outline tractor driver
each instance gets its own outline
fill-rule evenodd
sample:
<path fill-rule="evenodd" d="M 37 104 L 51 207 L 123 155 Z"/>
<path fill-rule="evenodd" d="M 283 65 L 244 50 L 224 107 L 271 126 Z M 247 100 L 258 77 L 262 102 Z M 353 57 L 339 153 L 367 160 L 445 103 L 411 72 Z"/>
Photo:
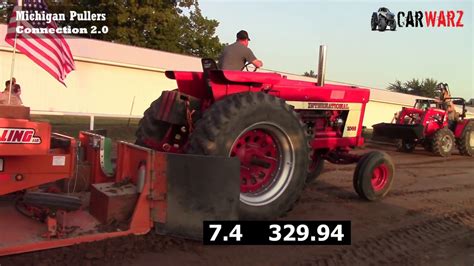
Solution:
<path fill-rule="evenodd" d="M 440 92 L 439 101 L 441 108 L 447 112 L 449 127 L 452 128 L 458 118 L 459 114 L 456 112 L 454 104 L 450 98 L 451 98 L 447 83 L 438 83 L 437 88 Z"/>
<path fill-rule="evenodd" d="M 236 34 L 237 39 L 236 42 L 225 47 L 222 53 L 219 58 L 218 67 L 223 70 L 243 70 L 247 62 L 253 64 L 256 68 L 260 68 L 263 66 L 263 62 L 260 60 L 258 60 L 252 51 L 248 46 L 250 39 L 247 32 L 245 30 L 241 30 Z"/>

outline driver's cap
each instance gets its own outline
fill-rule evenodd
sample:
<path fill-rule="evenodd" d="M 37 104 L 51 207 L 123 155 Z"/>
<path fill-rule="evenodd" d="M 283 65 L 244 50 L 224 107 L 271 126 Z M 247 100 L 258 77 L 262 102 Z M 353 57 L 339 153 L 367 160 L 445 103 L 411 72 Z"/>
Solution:
<path fill-rule="evenodd" d="M 242 30 L 238 32 L 236 36 L 238 40 L 249 40 L 250 42 L 250 39 L 248 35 L 248 32 L 244 30 Z"/>

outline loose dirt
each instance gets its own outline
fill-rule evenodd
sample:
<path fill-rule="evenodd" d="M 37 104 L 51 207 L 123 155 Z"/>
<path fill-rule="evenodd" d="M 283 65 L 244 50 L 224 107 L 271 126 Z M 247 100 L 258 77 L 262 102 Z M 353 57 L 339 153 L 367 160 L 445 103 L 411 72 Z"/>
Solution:
<path fill-rule="evenodd" d="M 0 258 L 0 265 L 100 265 L 252 265 L 470 265 L 474 265 L 474 159 L 460 156 L 456 154 L 446 159 L 433 156 L 420 149 L 411 154 L 398 153 L 393 146 L 369 143 L 360 153 L 370 150 L 385 150 L 391 155 L 396 167 L 396 177 L 391 191 L 382 202 L 367 202 L 358 198 L 352 187 L 352 176 L 355 165 L 339 166 L 327 164 L 324 173 L 313 183 L 308 185 L 296 206 L 283 220 L 352 220 L 352 245 L 348 246 L 204 246 L 198 242 L 153 235 L 139 237 L 135 236 L 66 248 Z"/>

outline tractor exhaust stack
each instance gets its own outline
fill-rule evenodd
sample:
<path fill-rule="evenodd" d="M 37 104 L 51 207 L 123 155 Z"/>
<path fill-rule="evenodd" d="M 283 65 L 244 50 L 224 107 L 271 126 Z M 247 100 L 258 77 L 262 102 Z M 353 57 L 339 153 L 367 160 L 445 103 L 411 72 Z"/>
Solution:
<path fill-rule="evenodd" d="M 326 58 L 327 46 L 325 45 L 320 45 L 319 54 L 319 60 L 317 78 L 317 85 L 320 86 L 324 86 L 325 82 L 326 62 Z"/>

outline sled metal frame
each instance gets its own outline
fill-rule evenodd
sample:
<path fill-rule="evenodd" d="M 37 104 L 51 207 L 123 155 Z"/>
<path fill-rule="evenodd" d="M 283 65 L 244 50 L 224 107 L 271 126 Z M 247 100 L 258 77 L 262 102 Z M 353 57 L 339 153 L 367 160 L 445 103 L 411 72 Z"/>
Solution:
<path fill-rule="evenodd" d="M 101 232 L 100 223 L 89 213 L 87 209 L 83 209 L 65 214 L 63 226 L 77 229 L 61 238 L 47 238 L 42 236 L 48 231 L 47 225 L 26 217 L 16 211 L 14 204 L 7 201 L 0 201 L 0 217 L 10 217 L 6 219 L 0 219 L 0 228 L 10 228 L 10 230 L 3 230 L 0 245 L 0 256 L 15 254 L 74 245 L 81 243 L 97 241 L 115 237 L 125 236 L 130 234 L 141 235 L 148 233 L 152 227 L 153 221 L 166 222 L 166 206 L 165 197 L 156 197 L 159 193 L 166 194 L 166 179 L 165 175 L 166 169 L 166 155 L 149 149 L 125 142 L 118 142 L 118 161 L 125 162 L 117 170 L 115 180 L 120 181 L 126 178 L 136 182 L 137 162 L 146 161 L 146 173 L 143 189 L 138 198 L 127 230 L 110 232 Z M 82 195 L 87 195 L 85 191 Z"/>

